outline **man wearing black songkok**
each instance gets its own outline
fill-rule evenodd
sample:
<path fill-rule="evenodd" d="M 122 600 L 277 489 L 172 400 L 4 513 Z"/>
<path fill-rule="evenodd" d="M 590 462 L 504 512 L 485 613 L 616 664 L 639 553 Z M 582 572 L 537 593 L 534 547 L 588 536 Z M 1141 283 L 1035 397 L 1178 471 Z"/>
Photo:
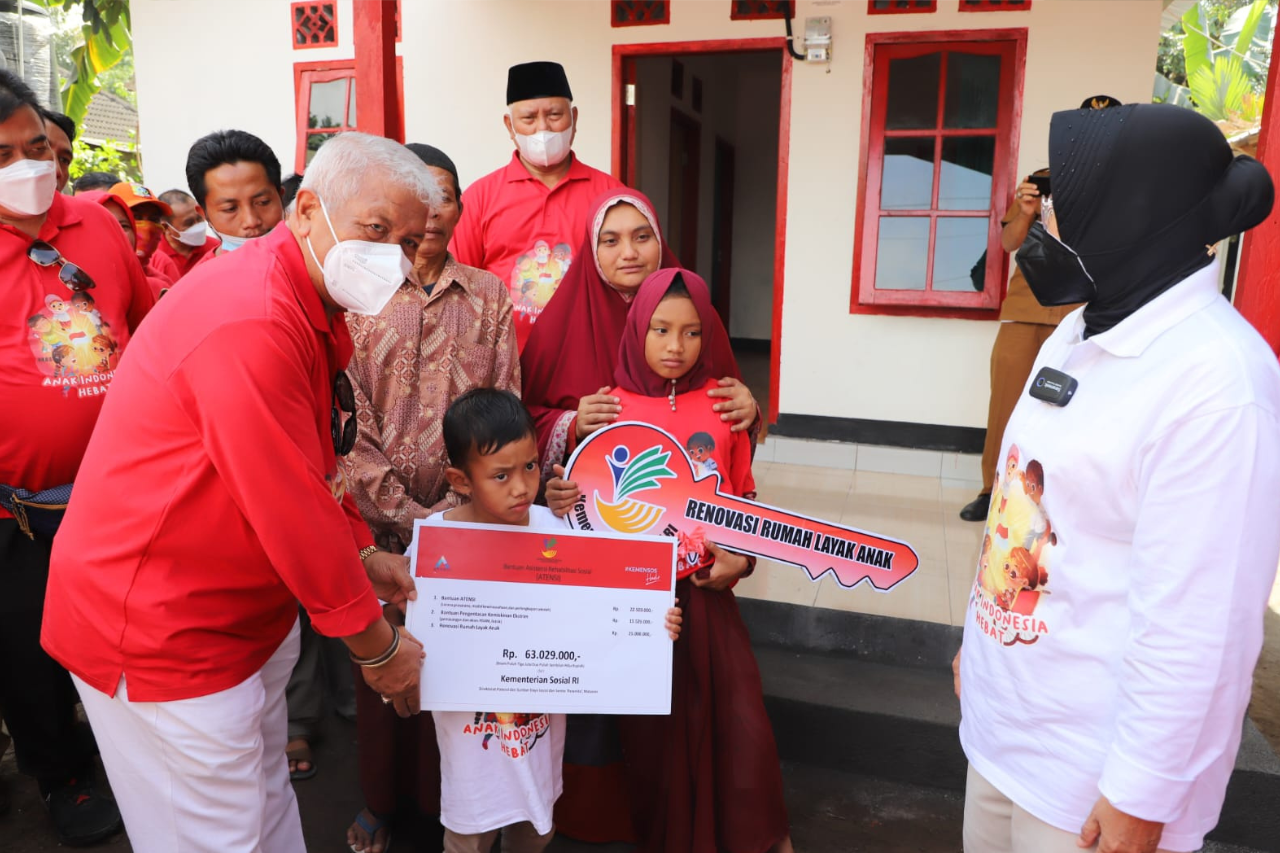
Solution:
<path fill-rule="evenodd" d="M 1194 112 L 1167 104 L 1055 113 L 1050 128 L 1049 161 L 1053 202 L 1030 230 L 1016 260 L 1037 300 L 1046 306 L 1083 302 L 1044 344 L 1004 436 L 1001 468 L 956 666 L 962 710 L 961 740 L 970 763 L 964 830 L 966 853 L 1065 853 L 1096 844 L 1101 852 L 1198 851 L 1219 817 L 1238 747 L 1262 637 L 1262 620 L 1280 556 L 1280 369 L 1269 347 L 1220 294 L 1215 244 L 1260 223 L 1273 207 L 1273 184 L 1264 167 L 1249 157 L 1235 157 L 1216 125 Z"/>
<path fill-rule="evenodd" d="M 571 150 L 579 116 L 564 68 L 555 62 L 529 62 L 509 68 L 504 123 L 516 149 L 507 165 L 473 183 L 462 196 L 468 212 L 459 223 L 450 249 L 460 263 L 490 271 L 508 285 L 513 307 L 519 344 L 522 349 L 535 322 L 572 263 L 593 263 L 592 259 L 572 257 L 587 228 L 587 220 L 597 197 L 622 185 L 616 179 L 581 162 Z"/>

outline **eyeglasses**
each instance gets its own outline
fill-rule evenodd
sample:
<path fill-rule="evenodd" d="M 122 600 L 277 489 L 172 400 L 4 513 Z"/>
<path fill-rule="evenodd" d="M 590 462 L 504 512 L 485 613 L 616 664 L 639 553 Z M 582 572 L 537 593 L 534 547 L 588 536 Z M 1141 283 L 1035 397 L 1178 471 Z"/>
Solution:
<path fill-rule="evenodd" d="M 331 434 L 335 455 L 346 456 L 352 451 L 357 437 L 356 409 L 352 385 L 345 372 L 338 372 L 335 377 L 333 388 L 334 404 L 331 411 Z M 341 416 L 345 412 L 348 416 L 344 424 Z"/>
<path fill-rule="evenodd" d="M 56 264 L 60 264 L 59 278 L 72 292 L 80 292 L 97 287 L 91 277 L 83 270 L 73 263 L 63 258 L 58 250 L 50 244 L 41 240 L 36 240 L 28 249 L 27 256 L 30 260 L 43 267 L 48 267 Z"/>

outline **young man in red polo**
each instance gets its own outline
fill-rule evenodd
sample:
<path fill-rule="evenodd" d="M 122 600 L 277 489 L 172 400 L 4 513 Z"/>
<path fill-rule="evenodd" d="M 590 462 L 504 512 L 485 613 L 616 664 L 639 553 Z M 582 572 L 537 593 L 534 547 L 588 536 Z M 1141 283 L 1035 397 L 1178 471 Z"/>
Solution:
<path fill-rule="evenodd" d="M 119 360 L 152 301 L 142 270 L 115 219 L 100 205 L 55 193 L 58 169 L 35 94 L 14 74 L 0 70 L 0 313 L 0 410 L 6 417 L 0 433 L 0 698 L 21 772 L 36 777 L 61 841 L 81 845 L 103 840 L 118 830 L 121 821 L 116 806 L 93 787 L 93 757 L 76 727 L 73 688 L 66 672 L 41 649 L 39 642 L 52 539 Z M 106 504 L 97 512 L 111 514 Z"/>

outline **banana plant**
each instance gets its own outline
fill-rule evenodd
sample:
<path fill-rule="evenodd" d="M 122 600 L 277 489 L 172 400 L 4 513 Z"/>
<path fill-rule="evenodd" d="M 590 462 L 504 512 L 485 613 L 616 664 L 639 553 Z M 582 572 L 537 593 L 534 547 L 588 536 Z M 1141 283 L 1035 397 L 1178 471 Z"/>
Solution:
<path fill-rule="evenodd" d="M 1157 72 L 1153 96 L 1158 101 L 1190 106 L 1215 121 L 1239 118 L 1250 121 L 1260 115 L 1263 97 L 1254 93 L 1254 81 L 1265 79 L 1271 40 L 1275 24 L 1276 8 L 1266 0 L 1256 0 L 1252 4 L 1237 10 L 1226 22 L 1219 37 L 1212 37 L 1205 10 L 1199 3 L 1191 7 L 1182 18 L 1182 45 L 1188 86 L 1179 86 Z"/>
<path fill-rule="evenodd" d="M 92 98 L 101 88 L 98 75 L 117 64 L 132 46 L 130 17 L 128 0 L 34 0 L 45 8 L 81 6 L 83 21 L 82 31 L 83 43 L 74 49 L 71 56 L 72 68 L 65 72 L 65 82 L 62 89 L 63 111 L 78 125 L 83 122 Z"/>

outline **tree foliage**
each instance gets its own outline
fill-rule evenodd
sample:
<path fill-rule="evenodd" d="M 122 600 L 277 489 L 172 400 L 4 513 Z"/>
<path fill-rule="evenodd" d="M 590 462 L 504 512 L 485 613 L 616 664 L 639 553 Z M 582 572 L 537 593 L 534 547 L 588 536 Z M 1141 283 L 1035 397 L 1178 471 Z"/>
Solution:
<path fill-rule="evenodd" d="M 73 181 L 88 172 L 100 171 L 117 175 L 121 181 L 141 182 L 141 177 L 136 156 L 120 147 L 115 140 L 107 140 L 100 146 L 92 146 L 78 139 L 73 142 L 73 161 L 69 168 L 69 178 Z"/>
<path fill-rule="evenodd" d="M 65 84 L 62 89 L 63 111 L 78 124 L 82 123 L 92 98 L 102 87 L 104 74 L 117 66 L 131 51 L 132 46 L 128 0 L 34 0 L 39 4 L 52 10 L 60 8 L 66 12 L 78 6 L 82 17 L 81 40 L 65 59 Z"/>
<path fill-rule="evenodd" d="M 1177 25 L 1163 36 L 1158 55 L 1154 99 L 1192 107 L 1215 121 L 1256 121 L 1261 114 L 1276 14 L 1275 0 L 1202 0 L 1187 11 Z"/>

